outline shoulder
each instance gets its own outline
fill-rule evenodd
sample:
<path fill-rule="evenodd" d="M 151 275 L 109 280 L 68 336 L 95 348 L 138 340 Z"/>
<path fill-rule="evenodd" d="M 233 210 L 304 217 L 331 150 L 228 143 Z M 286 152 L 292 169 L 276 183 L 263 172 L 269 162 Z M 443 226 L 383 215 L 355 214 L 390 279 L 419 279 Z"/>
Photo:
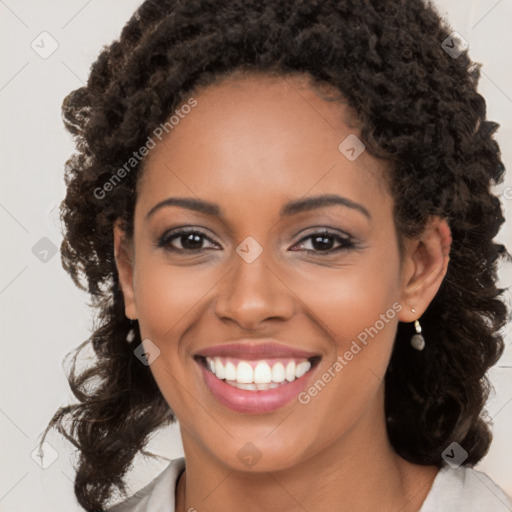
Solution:
<path fill-rule="evenodd" d="M 446 465 L 440 469 L 424 502 L 419 512 L 452 512 L 460 510 L 467 512 L 477 512 L 485 510 L 496 512 L 512 512 L 512 502 L 510 497 L 486 474 L 474 469 L 462 466 L 455 468 Z"/>
<path fill-rule="evenodd" d="M 175 488 L 178 479 L 185 467 L 185 459 L 182 457 L 171 461 L 169 465 L 148 484 L 144 487 L 125 500 L 107 509 L 107 512 L 144 512 L 148 510 L 152 512 L 174 512 L 175 508 Z"/>

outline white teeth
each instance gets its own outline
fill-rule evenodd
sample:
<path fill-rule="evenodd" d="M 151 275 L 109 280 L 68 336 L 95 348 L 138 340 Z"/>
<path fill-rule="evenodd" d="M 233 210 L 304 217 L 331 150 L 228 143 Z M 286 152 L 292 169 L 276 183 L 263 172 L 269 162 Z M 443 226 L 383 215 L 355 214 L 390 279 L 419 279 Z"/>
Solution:
<path fill-rule="evenodd" d="M 311 363 L 308 361 L 307 361 L 299 363 L 296 367 L 295 372 L 295 377 L 298 378 L 302 377 L 311 367 Z"/>
<path fill-rule="evenodd" d="M 237 380 L 237 370 L 234 364 L 230 361 L 228 361 L 225 366 L 225 379 L 234 381 Z"/>
<path fill-rule="evenodd" d="M 234 387 L 237 387 L 238 389 L 251 390 L 257 390 L 257 388 L 255 384 L 253 383 L 245 383 L 231 382 L 227 382 L 230 384 Z"/>
<path fill-rule="evenodd" d="M 286 381 L 291 382 L 298 378 L 302 377 L 311 367 L 310 361 L 306 360 L 289 360 L 286 366 L 280 361 L 276 362 L 272 364 L 271 360 L 267 361 L 263 360 L 250 363 L 247 361 L 239 361 L 237 365 L 232 361 L 222 362 L 222 358 L 218 357 L 213 358 L 206 357 L 207 368 L 220 379 L 242 389 L 258 390 L 265 389 L 270 389 Z"/>
<path fill-rule="evenodd" d="M 215 358 L 215 366 L 216 370 L 215 372 L 216 376 L 220 379 L 224 379 L 225 377 L 225 371 L 224 366 L 219 358 Z"/>
<path fill-rule="evenodd" d="M 269 365 L 265 362 L 259 362 L 256 366 L 254 370 L 254 383 L 258 384 L 269 383 L 272 381 L 272 371 Z"/>
<path fill-rule="evenodd" d="M 272 389 L 279 386 L 279 384 L 273 382 L 269 383 L 258 384 L 252 383 L 246 384 L 240 383 L 233 381 L 226 381 L 225 382 L 236 388 L 241 389 L 254 391 Z"/>
<path fill-rule="evenodd" d="M 238 383 L 243 383 L 248 384 L 254 382 L 253 379 L 254 373 L 252 368 L 250 364 L 246 362 L 242 361 L 238 364 L 237 371 L 237 379 L 236 379 Z"/>
<path fill-rule="evenodd" d="M 296 366 L 294 361 L 290 361 L 286 366 L 285 372 L 286 380 L 290 382 L 294 380 L 295 380 L 295 368 Z"/>
<path fill-rule="evenodd" d="M 285 379 L 285 370 L 283 364 L 280 362 L 278 362 L 272 366 L 272 381 L 276 383 L 280 383 L 284 381 Z"/>

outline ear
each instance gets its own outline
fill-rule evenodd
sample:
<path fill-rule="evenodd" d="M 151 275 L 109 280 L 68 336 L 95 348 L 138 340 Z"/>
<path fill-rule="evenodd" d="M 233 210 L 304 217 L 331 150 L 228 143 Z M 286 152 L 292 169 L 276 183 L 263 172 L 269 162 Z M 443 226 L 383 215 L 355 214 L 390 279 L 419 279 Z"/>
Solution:
<path fill-rule="evenodd" d="M 446 274 L 447 270 L 452 239 L 451 232 L 446 220 L 436 217 L 432 217 L 419 237 L 406 240 L 405 245 L 405 251 L 402 269 L 401 298 L 401 303 L 405 306 L 400 313 L 399 320 L 403 322 L 412 322 L 421 316 L 435 296 Z"/>
<path fill-rule="evenodd" d="M 114 244 L 114 253 L 120 284 L 124 298 L 125 310 L 125 315 L 129 318 L 133 320 L 137 319 L 137 313 L 135 301 L 135 297 L 133 283 L 133 269 L 134 263 L 133 244 L 131 240 L 126 236 L 126 232 L 122 229 L 120 221 L 118 219 L 114 224 L 113 228 Z"/>

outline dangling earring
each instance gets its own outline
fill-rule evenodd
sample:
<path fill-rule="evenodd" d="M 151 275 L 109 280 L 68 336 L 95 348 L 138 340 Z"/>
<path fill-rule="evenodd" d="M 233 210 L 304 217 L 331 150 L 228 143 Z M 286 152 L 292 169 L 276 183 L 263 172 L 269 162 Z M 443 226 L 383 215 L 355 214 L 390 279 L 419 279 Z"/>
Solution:
<path fill-rule="evenodd" d="M 421 335 L 422 329 L 419 320 L 415 320 L 414 323 L 415 328 L 416 332 L 411 338 L 410 342 L 412 347 L 417 350 L 420 351 L 424 350 L 425 344 L 425 340 L 422 334 Z M 416 312 L 412 307 L 411 310 L 414 314 Z"/>
<path fill-rule="evenodd" d="M 135 338 L 135 331 L 132 326 L 133 322 L 134 321 L 130 320 L 130 328 L 126 336 L 126 341 L 129 343 L 133 342 L 133 341 Z"/>

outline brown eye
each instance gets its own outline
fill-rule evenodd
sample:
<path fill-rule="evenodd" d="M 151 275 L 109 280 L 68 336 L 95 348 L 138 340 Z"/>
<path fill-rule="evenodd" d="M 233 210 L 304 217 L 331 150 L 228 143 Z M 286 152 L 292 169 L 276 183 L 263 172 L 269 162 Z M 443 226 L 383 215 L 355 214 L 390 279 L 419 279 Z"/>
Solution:
<path fill-rule="evenodd" d="M 206 234 L 198 230 L 185 230 L 181 230 L 168 233 L 161 237 L 157 245 L 170 251 L 185 252 L 201 251 L 205 249 L 218 248 L 217 244 L 210 239 Z M 208 247 L 203 246 L 207 241 L 211 245 Z"/>
<path fill-rule="evenodd" d="M 355 246 L 355 244 L 351 238 L 347 236 L 342 236 L 336 233 L 326 231 L 314 233 L 305 237 L 299 242 L 298 249 L 294 248 L 290 250 L 299 250 L 301 249 L 311 253 L 324 253 L 328 254 L 342 250 L 351 248 Z"/>

